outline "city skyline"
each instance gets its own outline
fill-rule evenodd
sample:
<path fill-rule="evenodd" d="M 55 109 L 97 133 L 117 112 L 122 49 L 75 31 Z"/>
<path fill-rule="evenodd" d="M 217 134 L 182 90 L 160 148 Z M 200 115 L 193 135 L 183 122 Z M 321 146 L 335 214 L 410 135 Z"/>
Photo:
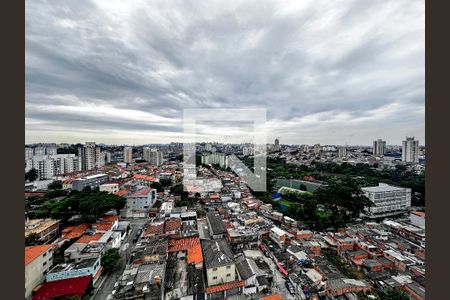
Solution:
<path fill-rule="evenodd" d="M 122 3 L 113 1 L 82 1 L 52 4 L 36 1 L 26 3 L 26 80 L 26 143 L 54 141 L 71 143 L 92 140 L 102 143 L 117 144 L 165 143 L 183 138 L 182 117 L 184 108 L 267 108 L 267 135 L 270 141 L 282 136 L 285 144 L 370 144 L 382 134 L 384 140 L 401 142 L 405 136 L 414 136 L 425 145 L 424 102 L 424 1 L 398 1 L 387 2 L 342 2 L 294 1 L 290 3 L 240 1 L 226 4 L 222 2 L 195 3 L 166 1 Z M 243 130 L 233 124 L 224 124 L 221 131 L 230 136 L 241 135 Z"/>

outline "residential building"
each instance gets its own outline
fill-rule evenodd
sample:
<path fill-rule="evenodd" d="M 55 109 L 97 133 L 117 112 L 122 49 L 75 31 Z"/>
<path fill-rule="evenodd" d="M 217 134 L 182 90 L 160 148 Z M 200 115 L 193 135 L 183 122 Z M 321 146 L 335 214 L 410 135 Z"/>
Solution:
<path fill-rule="evenodd" d="M 53 245 L 49 244 L 45 244 L 47 245 L 42 245 L 25 247 L 25 299 L 31 299 L 33 294 L 33 290 L 39 285 L 43 283 L 46 275 L 53 263 Z"/>
<path fill-rule="evenodd" d="M 84 188 L 89 187 L 92 189 L 99 187 L 99 186 L 107 181 L 108 181 L 108 176 L 109 175 L 100 173 L 101 174 L 96 174 L 87 176 L 80 178 L 74 179 L 72 183 L 72 188 L 73 190 L 82 191 Z"/>
<path fill-rule="evenodd" d="M 374 206 L 365 208 L 366 215 L 371 218 L 383 217 L 397 214 L 405 212 L 411 207 L 411 188 L 406 188 L 391 186 L 380 182 L 379 186 L 367 187 L 363 187 L 362 190 L 364 192 L 365 196 L 369 198 L 369 200 L 373 202 Z"/>
<path fill-rule="evenodd" d="M 100 148 L 96 146 L 95 142 L 86 142 L 83 146 L 78 149 L 78 156 L 80 157 L 81 161 L 81 166 L 80 170 L 84 170 L 83 171 L 101 167 L 104 165 L 104 159 L 102 162 L 100 153 Z"/>
<path fill-rule="evenodd" d="M 47 273 L 46 278 L 46 282 L 50 282 L 55 281 L 66 279 L 83 277 L 91 275 L 93 278 L 94 285 L 98 279 L 100 275 L 102 270 L 101 263 L 101 257 L 94 258 L 85 260 L 75 263 L 69 263 L 59 264 L 55 266 Z"/>
<path fill-rule="evenodd" d="M 321 147 L 320 149 L 320 144 L 315 144 L 314 147 L 314 153 L 315 155 L 319 155 L 320 153 Z"/>
<path fill-rule="evenodd" d="M 425 212 L 419 211 L 411 211 L 410 214 L 410 222 L 414 225 L 423 228 L 425 228 Z"/>
<path fill-rule="evenodd" d="M 286 241 L 286 236 L 287 232 L 283 230 L 276 226 L 273 226 L 270 230 L 269 236 L 271 240 L 275 243 L 276 243 L 282 250 L 284 246 Z"/>
<path fill-rule="evenodd" d="M 157 166 L 161 165 L 163 162 L 163 153 L 160 151 L 156 149 L 151 149 L 147 147 L 144 149 L 143 157 L 144 155 L 144 160 L 148 161 L 151 164 Z"/>
<path fill-rule="evenodd" d="M 338 154 L 339 158 L 345 158 L 347 155 L 347 147 L 340 147 L 338 151 Z"/>
<path fill-rule="evenodd" d="M 35 155 L 25 161 L 25 173 L 34 168 L 38 173 L 38 179 L 42 180 L 45 179 L 51 179 L 56 176 L 62 174 L 74 172 L 79 170 L 80 164 L 80 159 L 74 155 L 76 154 L 57 154 L 53 155 Z"/>
<path fill-rule="evenodd" d="M 25 224 L 25 238 L 33 234 L 37 234 L 39 241 L 45 243 L 51 240 L 56 237 L 59 233 L 59 226 L 60 220 L 44 219 L 34 219 L 30 220 L 27 220 Z"/>
<path fill-rule="evenodd" d="M 103 191 L 107 192 L 111 194 L 117 193 L 119 190 L 119 184 L 117 183 L 104 183 L 106 184 L 101 184 L 99 187 L 99 191 Z"/>
<path fill-rule="evenodd" d="M 373 142 L 373 155 L 376 156 L 384 156 L 386 147 L 386 141 L 381 140 L 383 139 L 378 139 Z"/>
<path fill-rule="evenodd" d="M 206 270 L 207 286 L 213 286 L 221 284 L 226 283 L 232 282 L 236 280 L 236 268 L 235 263 L 234 256 L 228 243 L 226 239 L 218 239 L 216 240 L 201 240 L 205 268 Z"/>
<path fill-rule="evenodd" d="M 274 144 L 275 151 L 279 151 L 280 149 L 280 145 L 279 140 L 280 139 L 276 138 Z"/>
<path fill-rule="evenodd" d="M 213 212 L 208 212 L 206 216 L 208 226 L 210 235 L 211 235 L 212 239 L 219 239 L 224 238 L 227 233 L 227 230 L 223 221 L 221 217 Z"/>
<path fill-rule="evenodd" d="M 123 160 L 126 163 L 132 163 L 133 159 L 132 158 L 132 154 L 133 148 L 131 147 L 124 147 L 123 152 L 124 157 Z"/>
<path fill-rule="evenodd" d="M 157 197 L 156 189 L 151 188 L 147 187 L 148 188 L 143 188 L 137 191 L 132 194 L 127 196 L 127 200 L 126 205 L 124 211 L 127 217 L 136 218 L 140 218 L 147 217 L 150 209 L 156 201 Z"/>
<path fill-rule="evenodd" d="M 414 139 L 414 137 L 406 137 L 406 140 L 402 142 L 402 161 L 410 163 L 417 163 L 419 160 L 419 141 Z"/>

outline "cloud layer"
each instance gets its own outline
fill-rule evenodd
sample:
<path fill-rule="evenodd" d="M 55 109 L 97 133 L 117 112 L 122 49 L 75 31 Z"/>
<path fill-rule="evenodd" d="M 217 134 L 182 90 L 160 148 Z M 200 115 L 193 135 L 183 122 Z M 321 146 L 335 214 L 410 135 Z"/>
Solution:
<path fill-rule="evenodd" d="M 386 139 L 388 144 L 400 144 L 405 135 L 414 135 L 424 144 L 425 77 L 424 70 L 424 0 L 366 1 L 355 0 L 335 1 L 181 1 L 37 1 L 26 1 L 26 142 L 81 142 L 89 140 L 110 143 L 155 143 L 181 140 L 183 108 L 267 108 L 267 136 L 271 140 L 278 136 L 282 143 L 367 144 L 378 138 Z M 222 134 L 239 136 L 239 126 L 224 123 L 220 126 L 210 125 Z"/>

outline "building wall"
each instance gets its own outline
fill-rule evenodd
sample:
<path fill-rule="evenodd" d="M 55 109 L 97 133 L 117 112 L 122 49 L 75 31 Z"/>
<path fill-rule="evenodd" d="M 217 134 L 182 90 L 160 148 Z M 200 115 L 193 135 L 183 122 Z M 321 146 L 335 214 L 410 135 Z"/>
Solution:
<path fill-rule="evenodd" d="M 46 277 L 47 282 L 55 281 L 60 280 L 72 278 L 76 278 L 85 276 L 92 275 L 94 276 L 98 271 L 101 265 L 100 257 L 99 257 L 93 266 L 85 268 L 66 270 L 68 271 L 63 271 L 52 273 L 48 273 Z"/>
<path fill-rule="evenodd" d="M 31 299 L 33 289 L 44 281 L 46 273 L 47 273 L 52 265 L 53 261 L 53 249 L 49 249 L 44 253 L 40 256 L 25 266 L 25 299 Z"/>
<path fill-rule="evenodd" d="M 99 191 L 103 191 L 113 194 L 111 193 L 115 193 L 119 191 L 119 185 L 117 184 L 104 184 L 99 186 Z"/>
<path fill-rule="evenodd" d="M 208 286 L 212 286 L 216 285 L 230 282 L 235 281 L 236 271 L 234 262 L 233 264 L 227 266 L 223 266 L 216 268 L 208 268 L 207 271 L 207 280 Z"/>

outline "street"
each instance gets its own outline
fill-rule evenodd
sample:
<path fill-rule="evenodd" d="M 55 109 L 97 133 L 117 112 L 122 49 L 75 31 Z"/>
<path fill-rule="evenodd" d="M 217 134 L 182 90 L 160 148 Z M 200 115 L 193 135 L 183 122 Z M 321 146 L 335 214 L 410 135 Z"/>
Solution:
<path fill-rule="evenodd" d="M 125 268 L 127 259 L 128 259 L 130 253 L 134 246 L 132 240 L 139 228 L 143 226 L 148 219 L 134 219 L 126 220 L 122 219 L 125 221 L 129 221 L 130 223 L 131 230 L 122 243 L 119 252 L 121 257 L 116 268 L 114 272 L 110 274 L 107 278 L 99 278 L 101 286 L 94 291 L 94 295 L 91 300 L 106 300 L 113 290 L 114 284 L 118 281 L 122 274 Z"/>

